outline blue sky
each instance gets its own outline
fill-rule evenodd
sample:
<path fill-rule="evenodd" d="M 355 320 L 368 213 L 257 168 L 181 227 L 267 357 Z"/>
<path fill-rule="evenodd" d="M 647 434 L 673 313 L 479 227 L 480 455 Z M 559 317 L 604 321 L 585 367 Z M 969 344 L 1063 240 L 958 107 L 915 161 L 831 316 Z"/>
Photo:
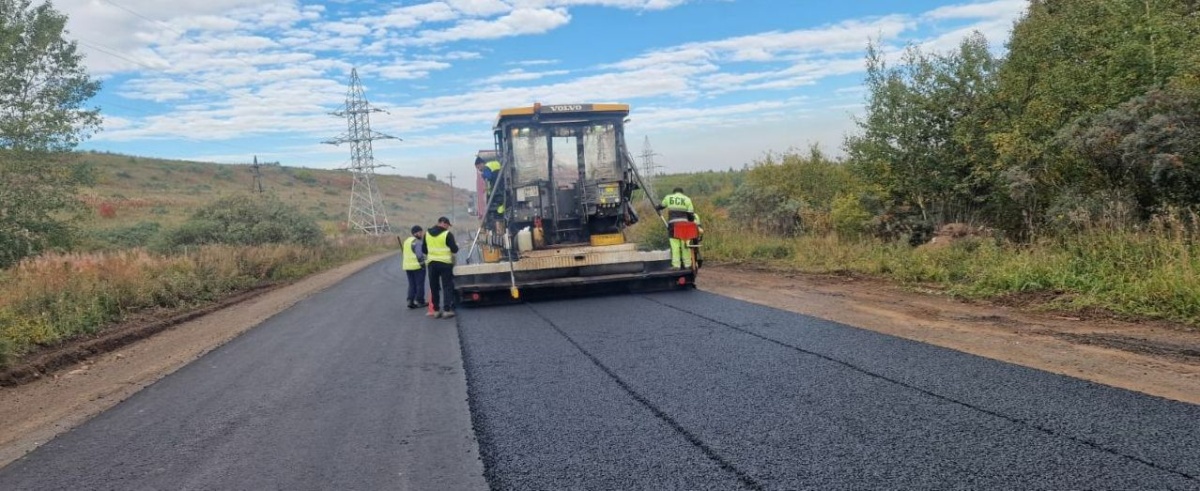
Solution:
<path fill-rule="evenodd" d="M 373 115 L 372 128 L 404 140 L 376 142 L 376 160 L 394 167 L 380 172 L 412 175 L 470 173 L 473 151 L 491 146 L 491 124 L 499 108 L 533 103 L 620 102 L 633 106 L 627 133 L 637 155 L 648 136 L 666 172 L 737 168 L 766 154 L 816 143 L 836 155 L 862 105 L 863 53 L 869 38 L 881 40 L 886 52 L 896 54 L 908 43 L 945 51 L 975 29 L 985 34 L 999 52 L 1028 0 L 891 1 L 857 0 L 834 2 L 768 0 L 511 0 L 369 1 L 347 0 L 58 0 L 54 4 L 72 17 L 68 27 L 104 86 L 96 101 L 105 117 L 104 129 L 82 147 L 148 156 L 222 162 L 247 162 L 255 155 L 291 166 L 333 168 L 346 166 L 350 149 L 319 143 L 344 132 L 345 122 L 327 114 L 342 104 L 351 67 L 357 67 L 372 103 L 388 112 Z"/>

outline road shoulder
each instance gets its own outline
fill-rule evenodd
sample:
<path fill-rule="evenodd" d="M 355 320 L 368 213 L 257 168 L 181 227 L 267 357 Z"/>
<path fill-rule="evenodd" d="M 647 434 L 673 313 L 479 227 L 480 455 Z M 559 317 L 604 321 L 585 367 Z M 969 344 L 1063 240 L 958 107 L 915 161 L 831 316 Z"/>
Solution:
<path fill-rule="evenodd" d="M 968 303 L 944 296 L 912 292 L 878 280 L 774 272 L 727 266 L 708 266 L 697 284 L 703 290 L 729 297 L 1007 362 L 1179 401 L 1200 404 L 1200 332 L 1162 323 L 1133 323 L 1110 319 L 1083 319 L 984 303 Z"/>

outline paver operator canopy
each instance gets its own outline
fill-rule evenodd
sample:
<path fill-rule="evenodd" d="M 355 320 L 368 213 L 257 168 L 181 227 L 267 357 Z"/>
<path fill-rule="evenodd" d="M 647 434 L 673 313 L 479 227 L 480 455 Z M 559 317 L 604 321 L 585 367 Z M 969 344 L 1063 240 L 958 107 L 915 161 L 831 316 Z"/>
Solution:
<path fill-rule="evenodd" d="M 638 188 L 631 162 L 625 150 L 623 125 L 630 106 L 622 104 L 541 105 L 533 106 L 501 110 L 494 127 L 495 144 L 502 167 L 487 218 L 493 222 L 484 228 L 498 231 L 495 225 L 500 220 L 511 235 L 527 227 L 541 230 L 540 239 L 534 248 L 589 243 L 594 235 L 618 234 L 626 226 L 637 222 L 637 217 L 630 202 L 633 191 Z"/>

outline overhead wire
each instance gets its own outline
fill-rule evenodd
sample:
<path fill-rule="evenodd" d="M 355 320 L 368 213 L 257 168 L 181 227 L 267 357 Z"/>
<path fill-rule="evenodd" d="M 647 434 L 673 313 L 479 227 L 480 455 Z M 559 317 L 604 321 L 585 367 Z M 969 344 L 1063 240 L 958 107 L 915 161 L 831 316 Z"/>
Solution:
<path fill-rule="evenodd" d="M 154 24 L 181 37 L 186 37 L 187 33 L 178 29 L 166 22 L 152 18 L 114 0 L 101 0 L 104 2 L 146 21 Z M 114 49 L 92 42 L 86 42 L 80 39 L 80 43 L 101 52 L 160 73 L 168 74 L 163 67 L 155 67 L 120 54 Z M 217 92 L 226 92 L 227 88 L 216 86 L 204 81 L 192 79 L 187 81 L 194 84 L 211 89 Z M 239 57 L 233 56 L 228 59 L 242 64 L 254 70 L 260 70 L 258 66 L 250 63 Z M 214 141 L 213 143 L 243 150 L 253 150 L 238 147 L 232 144 Z"/>
<path fill-rule="evenodd" d="M 163 28 L 181 37 L 187 37 L 186 32 L 177 29 L 167 22 L 149 17 L 138 12 L 126 6 L 120 4 L 113 0 L 101 0 L 104 2 L 121 9 L 135 16 L 152 23 L 157 24 Z M 230 59 L 241 63 L 251 68 L 258 69 L 258 67 L 243 60 L 240 58 L 234 57 Z"/>
<path fill-rule="evenodd" d="M 149 65 L 117 53 L 99 45 L 81 40 L 76 40 L 81 44 L 89 47 L 101 53 L 105 54 L 154 70 L 159 70 Z M 106 105 L 118 107 L 130 111 L 138 113 L 144 116 L 159 116 L 162 114 L 157 114 L 141 108 L 111 101 L 108 101 L 100 105 Z M 257 150 L 224 141 L 216 140 L 209 140 L 206 143 L 227 147 L 235 150 L 253 152 L 257 152 Z M 214 86 L 207 87 L 222 92 L 225 89 Z M 203 82 L 193 80 L 189 82 L 204 86 Z"/>
<path fill-rule="evenodd" d="M 115 48 L 80 38 L 76 38 L 79 43 L 98 52 L 142 67 L 164 75 L 171 75 L 164 67 L 151 65 L 140 60 L 122 54 Z M 181 36 L 187 35 L 166 23 L 143 15 L 127 7 L 110 0 L 102 0 L 142 19 L 155 23 Z M 219 93 L 227 92 L 227 88 L 216 85 L 202 80 L 186 79 L 182 82 L 186 85 L 195 85 Z M 253 149 L 218 140 L 211 140 L 208 143 L 227 147 L 233 149 L 242 151 L 257 152 Z M 143 109 L 136 109 L 130 106 L 109 102 L 110 105 L 133 111 L 145 115 L 156 115 Z M 246 65 L 257 70 L 255 66 L 245 62 L 239 58 L 229 58 Z"/>

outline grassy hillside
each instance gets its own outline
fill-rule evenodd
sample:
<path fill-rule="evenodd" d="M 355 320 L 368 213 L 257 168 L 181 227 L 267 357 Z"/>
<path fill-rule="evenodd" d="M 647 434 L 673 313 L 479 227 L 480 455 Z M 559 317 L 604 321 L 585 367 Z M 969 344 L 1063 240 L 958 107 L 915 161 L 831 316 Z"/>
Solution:
<path fill-rule="evenodd" d="M 90 209 L 89 217 L 81 225 L 92 236 L 103 237 L 106 232 L 118 232 L 135 228 L 169 227 L 181 223 L 199 206 L 224 196 L 251 193 L 253 180 L 250 166 L 163 160 L 115 154 L 83 153 L 79 157 L 93 166 L 96 174 L 96 185 L 81 189 L 81 197 Z M 261 166 L 263 189 L 314 217 L 328 234 L 335 234 L 346 219 L 351 187 L 351 174 L 340 171 L 274 166 Z M 393 229 L 403 232 L 414 224 L 429 225 L 439 216 L 450 214 L 450 187 L 445 183 L 422 178 L 387 175 L 379 175 L 377 180 Z M 467 190 L 455 189 L 456 225 L 468 226 L 474 219 L 467 216 L 465 207 L 471 196 Z M 463 169 L 454 169 L 465 175 L 473 171 L 465 159 Z M 439 175 L 445 169 L 429 169 Z"/>

